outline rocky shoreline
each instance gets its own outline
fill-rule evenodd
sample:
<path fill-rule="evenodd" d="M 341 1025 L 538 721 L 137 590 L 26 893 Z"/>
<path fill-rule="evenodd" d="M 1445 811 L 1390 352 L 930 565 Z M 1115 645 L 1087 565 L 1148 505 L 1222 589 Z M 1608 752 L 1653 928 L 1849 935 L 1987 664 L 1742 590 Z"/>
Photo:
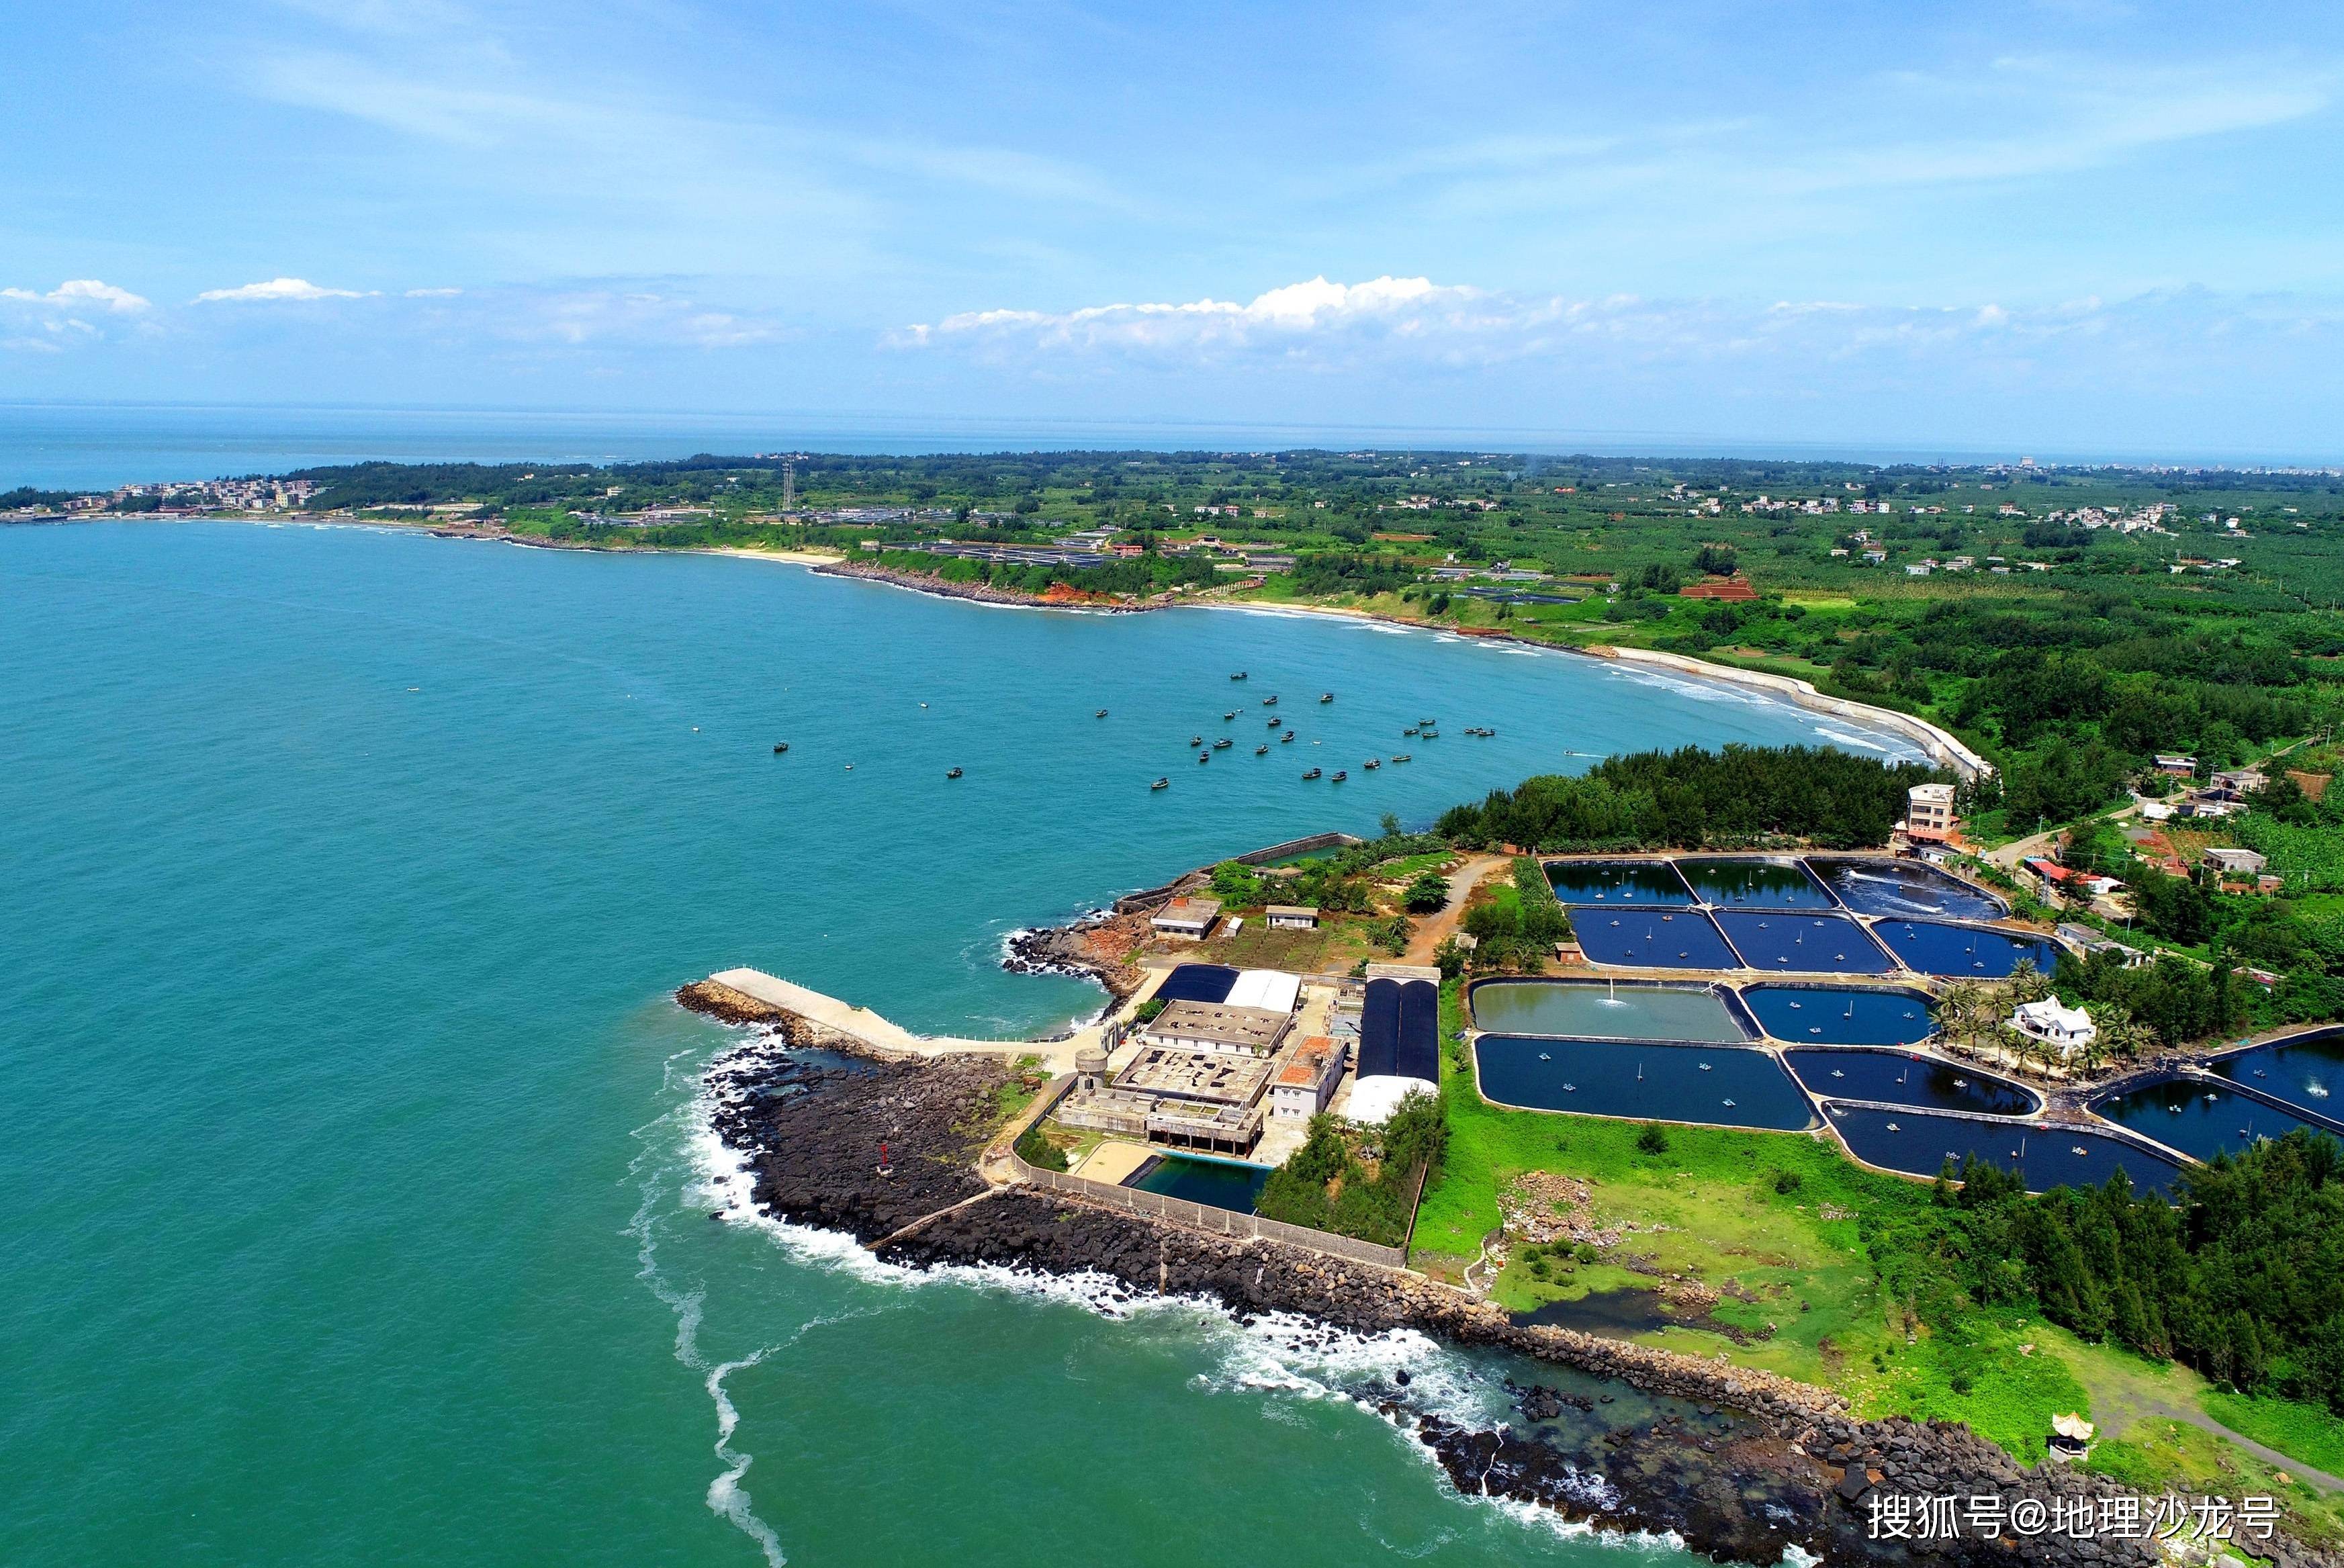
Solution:
<path fill-rule="evenodd" d="M 715 1131 L 744 1161 L 761 1212 L 803 1225 L 847 1231 L 890 1260 L 914 1267 L 980 1263 L 1051 1274 L 1106 1275 L 1138 1295 L 1208 1296 L 1242 1318 L 1289 1312 L 1356 1334 L 1416 1330 L 1456 1345 L 1510 1351 L 1684 1407 L 1632 1426 L 1603 1425 L 1591 1400 L 1534 1386 L 1521 1391 L 1521 1423 L 1479 1429 L 1410 1406 L 1405 1386 L 1376 1391 L 1376 1406 L 1428 1446 L 1461 1492 L 1530 1502 L 1607 1528 L 1672 1533 L 1718 1560 L 1771 1564 L 1794 1546 L 1831 1564 L 2152 1563 L 2157 1555 L 2140 1543 L 2036 1534 L 1922 1542 L 1872 1539 L 1874 1496 L 1995 1496 L 2007 1508 L 2030 1498 L 2048 1510 L 2123 1493 L 2114 1482 L 2049 1463 L 2027 1471 L 1962 1425 L 1854 1419 L 1839 1395 L 1779 1377 L 1549 1326 L 1518 1326 L 1496 1307 L 1419 1278 L 1274 1243 L 1195 1231 L 1022 1184 L 994 1187 L 978 1168 L 989 1158 L 1005 1068 L 995 1059 L 969 1057 L 840 1067 L 785 1053 L 748 1053 L 712 1070 Z M 2281 1538 L 2248 1545 L 2286 1568 L 2336 1563 Z M 727 998 L 702 992 L 694 1005 L 712 1012 Z M 790 1020 L 764 1018 L 791 1041 Z"/>
<path fill-rule="evenodd" d="M 1062 926 L 1032 927 L 1011 934 L 1002 966 L 1014 973 L 1073 975 L 1095 980 L 1109 992 L 1112 1006 L 1119 1006 L 1140 988 L 1147 976 L 1130 958 L 1151 933 L 1146 916 L 1095 911 Z"/>

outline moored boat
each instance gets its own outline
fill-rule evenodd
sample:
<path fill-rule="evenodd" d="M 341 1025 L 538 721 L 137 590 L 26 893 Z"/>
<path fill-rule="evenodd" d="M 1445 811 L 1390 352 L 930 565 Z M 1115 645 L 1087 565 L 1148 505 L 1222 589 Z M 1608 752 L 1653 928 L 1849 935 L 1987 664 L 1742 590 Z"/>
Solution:
<path fill-rule="evenodd" d="M 958 766 L 955 766 L 947 771 L 946 776 L 948 780 L 955 780 L 964 776 L 964 770 Z"/>
<path fill-rule="evenodd" d="M 1192 735 L 1188 744 L 1192 747 L 1197 747 L 1203 744 L 1201 735 Z"/>
<path fill-rule="evenodd" d="M 1162 790 L 1168 787 L 1168 776 L 1163 776 L 1155 781 L 1150 786 L 1151 790 Z"/>
<path fill-rule="evenodd" d="M 1321 769 L 1314 767 L 1306 772 L 1302 776 L 1303 780 L 1307 782 L 1318 779 L 1321 776 Z"/>
<path fill-rule="evenodd" d="M 1371 758 L 1363 763 L 1363 770 L 1375 770 L 1381 765 L 1379 759 Z"/>
<path fill-rule="evenodd" d="M 773 754 L 777 755 L 786 754 L 789 749 L 789 743 L 776 743 L 773 748 Z"/>
<path fill-rule="evenodd" d="M 1224 737 L 1214 742 L 1211 750 L 1228 749 L 1233 744 L 1229 738 Z"/>
<path fill-rule="evenodd" d="M 1329 692 L 1320 693 L 1318 700 L 1321 703 L 1331 703 L 1334 700 L 1334 693 Z"/>
<path fill-rule="evenodd" d="M 1395 754 L 1390 760 L 1395 764 L 1408 763 L 1410 759 L 1410 754 Z"/>
<path fill-rule="evenodd" d="M 1243 671 L 1231 673 L 1229 679 L 1233 681 L 1242 681 L 1248 679 L 1248 673 Z"/>
<path fill-rule="evenodd" d="M 1332 776 L 1330 782 L 1339 783 L 1345 781 L 1349 775 L 1346 770 L 1338 770 Z"/>
<path fill-rule="evenodd" d="M 1096 718 L 1103 719 L 1109 715 L 1107 708 L 1101 708 L 1096 711 L 1095 717 Z"/>

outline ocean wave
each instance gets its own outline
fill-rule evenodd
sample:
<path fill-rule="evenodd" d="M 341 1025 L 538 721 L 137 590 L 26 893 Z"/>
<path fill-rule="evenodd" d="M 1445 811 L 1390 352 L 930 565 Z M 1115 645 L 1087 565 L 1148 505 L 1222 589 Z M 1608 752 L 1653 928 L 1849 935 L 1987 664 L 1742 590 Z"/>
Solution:
<path fill-rule="evenodd" d="M 1888 754 L 1897 748 L 1881 741 L 1847 733 L 1818 723 L 1814 728 L 1815 733 L 1837 744 Z"/>

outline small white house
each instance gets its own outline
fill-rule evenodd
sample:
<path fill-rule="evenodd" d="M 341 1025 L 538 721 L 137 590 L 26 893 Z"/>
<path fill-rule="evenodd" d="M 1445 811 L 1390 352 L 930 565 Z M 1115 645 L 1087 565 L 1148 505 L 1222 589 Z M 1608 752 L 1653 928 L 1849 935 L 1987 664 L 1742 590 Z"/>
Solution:
<path fill-rule="evenodd" d="M 2219 875 L 2248 875 L 2261 873 L 2267 865 L 2267 857 L 2258 852 L 2239 847 L 2217 846 L 2207 848 L 2203 853 L 2202 862 L 2205 866 Z"/>
<path fill-rule="evenodd" d="M 1186 897 L 1174 900 L 1151 917 L 1152 928 L 1160 934 L 1191 939 L 1201 939 L 1207 935 L 1220 916 L 1221 905 L 1217 899 L 1207 897 Z"/>
<path fill-rule="evenodd" d="M 2096 1037 L 2096 1027 L 2083 1007 L 2069 1008 L 2053 997 L 2019 1006 L 2009 1021 L 2011 1027 L 2024 1036 L 2053 1047 L 2063 1060 L 2084 1049 Z"/>
<path fill-rule="evenodd" d="M 1269 928 L 1273 930 L 1308 930 L 1316 928 L 1318 922 L 1318 910 L 1314 906 L 1270 905 L 1266 906 L 1265 915 Z"/>

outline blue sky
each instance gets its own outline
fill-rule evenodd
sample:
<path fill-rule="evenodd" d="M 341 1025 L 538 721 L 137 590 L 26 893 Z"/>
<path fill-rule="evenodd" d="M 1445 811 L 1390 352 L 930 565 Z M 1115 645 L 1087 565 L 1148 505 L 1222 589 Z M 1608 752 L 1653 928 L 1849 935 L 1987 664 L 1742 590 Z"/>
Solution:
<path fill-rule="evenodd" d="M 1618 438 L 2344 459 L 2344 217 L 2339 183 L 2344 13 L 2332 6 L 2031 5 L 1283 5 L 476 4 L 450 0 L 32 7 L 13 21 L 0 188 L 0 398 L 776 411 L 1606 434 Z"/>

